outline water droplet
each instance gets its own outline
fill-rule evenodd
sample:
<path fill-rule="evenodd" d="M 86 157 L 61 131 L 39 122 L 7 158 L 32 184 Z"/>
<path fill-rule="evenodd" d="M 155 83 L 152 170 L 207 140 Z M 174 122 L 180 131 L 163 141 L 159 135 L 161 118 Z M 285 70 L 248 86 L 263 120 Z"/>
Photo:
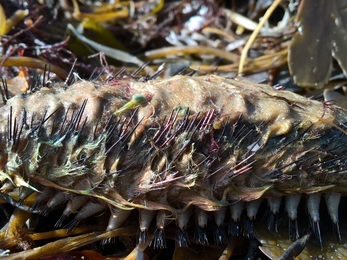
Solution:
<path fill-rule="evenodd" d="M 303 30 L 302 26 L 299 26 L 298 29 L 299 34 L 302 35 L 303 34 Z"/>

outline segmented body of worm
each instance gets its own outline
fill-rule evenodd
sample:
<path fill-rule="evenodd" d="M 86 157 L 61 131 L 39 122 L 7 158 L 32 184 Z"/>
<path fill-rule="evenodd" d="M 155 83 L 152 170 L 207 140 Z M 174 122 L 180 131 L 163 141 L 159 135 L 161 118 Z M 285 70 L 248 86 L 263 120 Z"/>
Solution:
<path fill-rule="evenodd" d="M 107 82 L 93 82 L 82 81 L 66 88 L 43 88 L 30 95 L 24 94 L 11 97 L 0 110 L 0 143 L 1 149 L 0 166 L 1 198 L 21 211 L 44 215 L 62 207 L 61 214 L 54 224 L 56 229 L 65 227 L 68 235 L 84 225 L 90 217 L 109 218 L 106 224 L 98 224 L 108 232 L 133 225 L 137 227 L 137 243 L 155 248 L 165 248 L 167 239 L 165 235 L 167 226 L 176 223 L 177 231 L 175 240 L 178 247 L 187 246 L 191 243 L 226 245 L 229 237 L 242 236 L 252 238 L 257 232 L 254 226 L 259 208 L 266 203 L 269 212 L 267 227 L 277 229 L 280 212 L 285 211 L 288 218 L 289 235 L 294 241 L 303 236 L 298 227 L 297 208 L 300 201 L 306 199 L 307 212 L 312 232 L 320 245 L 324 246 L 320 230 L 320 204 L 325 198 L 327 210 L 331 218 L 338 242 L 342 242 L 338 210 L 341 196 L 346 192 L 347 150 L 346 111 L 331 104 L 311 100 L 284 90 L 275 90 L 269 86 L 256 84 L 242 78 L 228 79 L 212 75 L 198 77 L 176 76 L 168 79 L 141 81 L 124 76 L 117 77 Z M 10 249 L 10 256 L 16 257 L 15 249 L 5 243 L 16 237 L 10 222 L 2 229 L 7 231 L 0 248 Z M 194 238 L 187 230 L 191 224 L 195 226 Z M 207 230 L 210 225 L 214 226 L 212 238 Z M 105 243 L 109 242 L 110 236 L 97 239 L 104 239 Z M 134 215 L 139 219 L 129 218 Z"/>

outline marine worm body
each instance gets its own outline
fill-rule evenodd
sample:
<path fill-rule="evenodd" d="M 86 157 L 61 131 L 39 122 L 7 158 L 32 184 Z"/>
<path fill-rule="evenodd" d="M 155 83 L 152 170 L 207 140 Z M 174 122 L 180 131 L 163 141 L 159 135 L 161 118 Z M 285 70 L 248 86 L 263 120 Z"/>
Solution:
<path fill-rule="evenodd" d="M 105 82 L 94 83 L 82 81 L 66 88 L 44 88 L 30 95 L 18 95 L 8 100 L 0 109 L 0 167 L 1 197 L 9 203 L 26 211 L 44 214 L 62 205 L 66 207 L 56 226 L 65 226 L 72 231 L 83 219 L 110 211 L 110 218 L 106 229 L 111 230 L 122 226 L 131 212 L 138 209 L 140 221 L 138 243 L 146 243 L 148 239 L 147 230 L 153 221 L 157 229 L 151 239 L 151 245 L 157 248 L 165 247 L 165 227 L 168 217 L 175 220 L 178 230 L 176 237 L 178 246 L 188 246 L 189 240 L 186 230 L 189 220 L 193 217 L 196 223 L 196 243 L 207 244 L 208 240 L 205 229 L 211 218 L 216 223 L 215 242 L 219 244 L 226 243 L 225 230 L 234 235 L 243 234 L 251 238 L 254 233 L 254 224 L 260 204 L 267 200 L 270 208 L 269 227 L 276 225 L 281 202 L 285 203 L 285 208 L 288 213 L 291 237 L 298 240 L 297 213 L 298 202 L 305 197 L 313 231 L 320 242 L 319 207 L 321 201 L 336 201 L 326 205 L 340 238 L 338 211 L 340 196 L 346 192 L 347 168 L 347 142 L 346 111 L 330 104 L 316 101 L 282 90 L 276 90 L 266 85 L 255 84 L 242 78 L 228 79 L 213 75 L 199 77 L 177 76 L 167 79 L 140 81 L 124 76 Z M 22 202 L 32 193 L 38 193 L 34 205 L 28 205 Z M 20 187 L 22 198 L 14 198 L 11 194 Z M 73 220 L 67 222 L 65 218 L 74 215 Z"/>

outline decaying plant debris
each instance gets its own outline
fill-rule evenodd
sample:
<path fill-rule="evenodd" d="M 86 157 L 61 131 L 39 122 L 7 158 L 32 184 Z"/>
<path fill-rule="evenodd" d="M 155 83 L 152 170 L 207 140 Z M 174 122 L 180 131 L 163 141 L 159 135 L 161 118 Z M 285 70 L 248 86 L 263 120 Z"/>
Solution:
<path fill-rule="evenodd" d="M 51 1 L 44 4 L 32 0 L 25 8 L 14 1 L 4 1 L 2 5 L 6 12 L 2 14 L 2 19 L 7 18 L 8 23 L 17 24 L 11 32 L 3 37 L 2 42 L 3 63 L 7 66 L 29 66 L 25 63 L 24 58 L 40 58 L 41 64 L 33 59 L 31 67 L 37 67 L 42 68 L 46 64 L 51 64 L 51 72 L 55 72 L 56 68 L 52 66 L 58 66 L 68 72 L 74 63 L 75 59 L 78 58 L 74 68 L 81 75 L 90 75 L 96 67 L 101 69 L 99 57 L 87 58 L 91 55 L 100 52 L 106 55 L 109 64 L 118 67 L 126 65 L 128 69 L 132 66 L 138 67 L 141 62 L 151 61 L 150 67 L 154 70 L 165 61 L 168 71 L 176 72 L 183 68 L 190 67 L 203 73 L 215 71 L 237 73 L 242 47 L 247 40 L 248 33 L 237 35 L 234 30 L 240 31 L 244 23 L 246 28 L 251 30 L 258 24 L 254 21 L 252 26 L 246 26 L 251 20 L 245 16 L 252 14 L 255 19 L 259 18 L 268 6 L 264 6 L 260 3 L 247 11 L 247 5 L 241 5 L 242 14 L 237 16 L 238 13 L 211 1 L 194 1 L 190 3 L 176 1 L 143 2 L 121 2 L 114 4 L 91 4 L 87 5 L 82 2 L 58 1 Z M 244 72 L 252 73 L 282 66 L 286 61 L 286 52 L 288 40 L 295 29 L 292 22 L 287 18 L 294 14 L 283 5 L 283 10 L 288 13 L 283 19 L 283 25 L 267 29 L 263 28 L 262 33 L 271 35 L 253 43 L 256 57 L 245 60 Z M 6 59 L 15 56 L 23 56 L 17 60 Z M 19 9 L 24 9 L 21 16 L 15 13 Z M 7 29 L 3 28 L 2 34 L 6 34 Z M 11 73 L 2 69 L 3 73 Z"/>

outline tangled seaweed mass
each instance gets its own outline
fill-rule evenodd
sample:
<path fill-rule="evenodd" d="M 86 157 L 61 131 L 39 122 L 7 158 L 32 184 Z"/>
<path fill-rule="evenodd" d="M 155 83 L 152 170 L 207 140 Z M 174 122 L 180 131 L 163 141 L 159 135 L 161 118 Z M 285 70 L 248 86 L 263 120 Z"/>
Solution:
<path fill-rule="evenodd" d="M 255 222 L 258 211 L 267 200 L 269 215 L 268 227 L 278 229 L 281 202 L 289 216 L 289 235 L 295 241 L 305 234 L 299 234 L 297 210 L 301 198 L 306 197 L 306 204 L 312 231 L 319 244 L 323 245 L 320 232 L 320 201 L 323 196 L 338 239 L 342 242 L 339 225 L 338 210 L 341 194 L 345 193 L 346 183 L 347 158 L 346 111 L 331 104 L 311 100 L 287 91 L 274 89 L 266 85 L 256 84 L 242 78 L 229 79 L 213 75 L 191 77 L 187 76 L 175 76 L 168 79 L 142 80 L 122 75 L 103 82 L 82 81 L 67 87 L 43 88 L 31 94 L 20 94 L 9 99 L 1 109 L 0 143 L 2 152 L 0 161 L 1 198 L 23 213 L 24 223 L 33 212 L 46 217 L 57 208 L 60 215 L 54 224 L 55 228 L 65 227 L 66 236 L 85 225 L 90 217 L 95 216 L 100 219 L 110 218 L 106 223 L 97 223 L 103 230 L 110 231 L 137 226 L 137 243 L 157 249 L 166 247 L 165 229 L 176 222 L 176 247 L 188 246 L 191 239 L 187 228 L 195 222 L 195 243 L 204 245 L 210 243 L 208 225 L 214 225 L 213 239 L 218 246 L 226 244 L 229 236 L 245 236 L 252 239 L 256 234 Z M 10 220 L 6 227 L 8 233 L 1 245 L 12 252 L 19 240 Z M 14 259 L 20 254 L 29 253 L 24 257 L 31 258 L 55 252 L 65 252 L 70 250 L 52 247 L 41 255 L 33 254 L 32 250 L 8 255 Z M 103 237 L 100 232 L 95 234 L 95 239 L 110 243 L 112 232 Z M 124 234 L 134 234 L 134 229 L 126 230 Z M 156 230 L 148 232 L 153 221 Z"/>

